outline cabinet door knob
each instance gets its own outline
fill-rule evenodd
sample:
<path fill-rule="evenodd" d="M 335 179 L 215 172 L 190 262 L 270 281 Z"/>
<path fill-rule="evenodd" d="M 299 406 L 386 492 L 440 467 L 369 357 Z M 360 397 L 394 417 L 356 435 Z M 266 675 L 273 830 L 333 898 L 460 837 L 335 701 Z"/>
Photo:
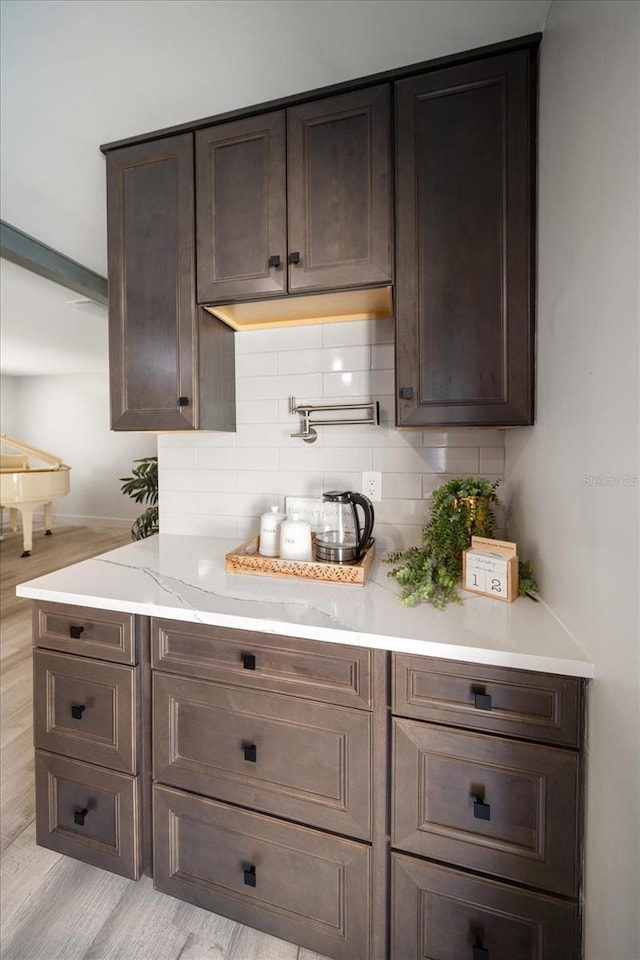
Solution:
<path fill-rule="evenodd" d="M 246 670 L 256 671 L 256 658 L 254 654 L 244 653 L 246 654 L 242 654 L 242 658 L 243 668 Z"/>
<path fill-rule="evenodd" d="M 84 826 L 86 817 L 88 813 L 88 808 L 85 807 L 81 810 L 74 810 L 74 823 L 77 825 Z"/>
<path fill-rule="evenodd" d="M 189 404 L 189 398 L 185 396 L 182 396 L 178 398 L 178 406 L 181 407 L 188 406 Z"/>
<path fill-rule="evenodd" d="M 251 887 L 256 887 L 256 869 L 255 865 L 251 865 L 248 869 L 244 869 L 244 884 Z"/>
<path fill-rule="evenodd" d="M 74 639 L 79 639 L 84 631 L 84 626 L 80 626 L 70 625 L 70 637 Z"/>
<path fill-rule="evenodd" d="M 409 400 L 414 398 L 414 387 L 402 387 L 399 391 L 399 395 L 401 399 L 405 399 Z"/>
<path fill-rule="evenodd" d="M 276 268 L 280 266 L 281 260 L 280 255 L 273 255 L 269 257 L 268 263 L 270 267 Z"/>
<path fill-rule="evenodd" d="M 474 946 L 473 944 L 472 960 L 489 960 L 489 951 L 482 945 L 482 941 L 476 936 Z"/>
<path fill-rule="evenodd" d="M 492 702 L 491 695 L 487 694 L 483 689 L 473 690 L 474 702 L 475 709 L 489 711 L 492 709 Z"/>
<path fill-rule="evenodd" d="M 244 760 L 250 762 L 257 762 L 257 748 L 255 744 L 246 744 L 243 746 Z"/>
<path fill-rule="evenodd" d="M 82 704 L 83 705 L 71 705 L 71 712 L 72 718 L 77 720 L 81 720 L 83 714 L 86 709 L 86 705 Z"/>
<path fill-rule="evenodd" d="M 298 264 L 301 258 L 299 253 L 300 252 L 296 251 L 289 254 L 288 259 L 289 264 Z"/>
<path fill-rule="evenodd" d="M 490 804 L 485 803 L 483 797 L 475 797 L 473 806 L 474 818 L 483 820 L 490 821 L 491 817 L 491 811 Z"/>

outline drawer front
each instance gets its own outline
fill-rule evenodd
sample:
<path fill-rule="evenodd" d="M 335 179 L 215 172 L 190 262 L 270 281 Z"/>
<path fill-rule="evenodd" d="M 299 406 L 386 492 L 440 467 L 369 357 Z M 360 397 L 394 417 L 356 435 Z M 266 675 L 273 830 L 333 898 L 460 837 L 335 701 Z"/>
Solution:
<path fill-rule="evenodd" d="M 577 747 L 581 741 L 581 683 L 578 679 L 495 667 L 489 667 L 400 654 L 393 656 L 393 712 L 402 716 L 508 735 L 538 741 Z"/>
<path fill-rule="evenodd" d="M 578 757 L 571 751 L 460 732 L 416 722 L 394 719 L 393 727 L 394 776 L 393 783 L 392 845 L 397 848 L 570 896 L 578 894 L 578 800 L 579 782 Z"/>
<path fill-rule="evenodd" d="M 154 746 L 153 773 L 157 781 L 352 836 L 369 840 L 371 829 L 370 796 L 370 768 L 371 718 L 368 713 L 203 681 L 198 681 L 156 673 L 153 679 Z"/>
<path fill-rule="evenodd" d="M 338 960 L 367 960 L 369 953 L 370 849 L 364 844 L 343 839 L 154 785 L 154 884 L 158 890 Z"/>
<path fill-rule="evenodd" d="M 34 740 L 36 747 L 132 774 L 138 772 L 137 730 L 136 669 L 129 667 L 36 650 L 34 654 Z"/>
<path fill-rule="evenodd" d="M 188 625 L 173 621 L 152 620 L 152 666 L 161 670 L 201 679 L 209 679 L 274 692 L 279 692 L 323 702 L 369 709 L 371 705 L 371 651 L 363 648 L 193 624 Z"/>
<path fill-rule="evenodd" d="M 33 634 L 36 645 L 42 647 L 76 655 L 126 664 L 136 664 L 136 653 L 134 619 L 132 614 L 99 610 L 85 607 L 42 602 L 35 602 L 33 606 Z"/>
<path fill-rule="evenodd" d="M 140 856 L 139 801 L 139 779 L 92 765 L 50 754 L 37 750 L 35 759 L 36 777 L 36 840 L 40 845 L 129 878 L 138 879 Z"/>
<path fill-rule="evenodd" d="M 549 896 L 516 889 L 494 881 L 472 877 L 457 871 L 394 854 L 392 858 L 392 893 L 391 938 L 393 960 L 527 960 L 578 960 L 578 911 L 576 905 Z"/>

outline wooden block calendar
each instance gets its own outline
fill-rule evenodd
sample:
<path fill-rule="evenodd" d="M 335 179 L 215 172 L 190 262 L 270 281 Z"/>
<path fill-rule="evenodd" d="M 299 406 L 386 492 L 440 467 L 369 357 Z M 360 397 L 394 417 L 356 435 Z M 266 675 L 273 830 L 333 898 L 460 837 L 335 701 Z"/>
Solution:
<path fill-rule="evenodd" d="M 508 602 L 514 602 L 518 593 L 518 560 L 516 543 L 474 536 L 471 540 L 471 547 L 463 552 L 463 578 L 462 585 L 464 589 Z"/>

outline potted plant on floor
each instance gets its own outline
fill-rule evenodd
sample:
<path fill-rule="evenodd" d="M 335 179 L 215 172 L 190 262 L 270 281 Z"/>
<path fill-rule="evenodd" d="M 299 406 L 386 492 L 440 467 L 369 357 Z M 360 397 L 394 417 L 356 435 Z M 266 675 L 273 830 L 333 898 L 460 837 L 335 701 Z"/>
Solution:
<path fill-rule="evenodd" d="M 128 495 L 138 503 L 148 503 L 149 505 L 144 511 L 134 522 L 131 528 L 131 537 L 133 541 L 143 539 L 158 533 L 159 529 L 158 486 L 158 456 L 152 456 L 133 461 L 136 465 L 132 471 L 132 476 L 120 479 L 122 493 Z"/>

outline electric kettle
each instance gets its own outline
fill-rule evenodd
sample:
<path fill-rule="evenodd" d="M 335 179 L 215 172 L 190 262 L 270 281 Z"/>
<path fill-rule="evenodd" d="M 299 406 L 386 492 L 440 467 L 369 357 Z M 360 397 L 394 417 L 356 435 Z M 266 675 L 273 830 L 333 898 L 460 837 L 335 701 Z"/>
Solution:
<path fill-rule="evenodd" d="M 374 509 L 370 500 L 365 496 L 356 492 L 329 491 L 324 493 L 318 521 L 316 539 L 316 557 L 318 561 L 349 564 L 359 562 L 370 543 L 374 522 Z M 358 514 L 357 507 L 361 508 L 363 516 L 362 525 Z"/>

